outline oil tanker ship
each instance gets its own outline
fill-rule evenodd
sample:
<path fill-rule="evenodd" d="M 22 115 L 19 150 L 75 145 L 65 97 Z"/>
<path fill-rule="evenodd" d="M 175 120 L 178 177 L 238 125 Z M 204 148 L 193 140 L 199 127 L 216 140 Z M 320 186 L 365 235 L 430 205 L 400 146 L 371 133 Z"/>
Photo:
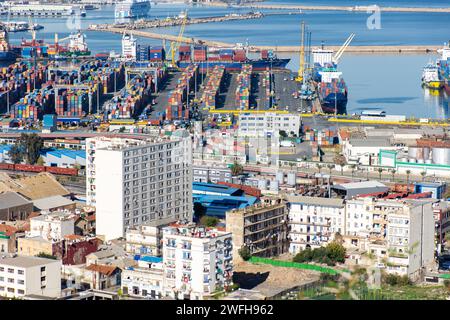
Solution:
<path fill-rule="evenodd" d="M 321 48 L 312 51 L 313 61 L 312 80 L 316 83 L 317 95 L 323 111 L 326 113 L 346 114 L 346 108 L 348 100 L 348 92 L 346 84 L 342 76 L 342 72 L 337 72 L 337 64 L 333 62 L 333 51 Z"/>
<path fill-rule="evenodd" d="M 439 70 L 439 78 L 442 82 L 442 84 L 447 94 L 450 95 L 450 41 L 448 44 L 438 51 L 441 55 L 441 58 L 437 61 L 437 65 Z"/>
<path fill-rule="evenodd" d="M 243 64 L 247 64 L 252 65 L 252 70 L 257 71 L 264 71 L 268 68 L 272 68 L 276 69 L 283 68 L 289 63 L 290 59 L 280 59 L 275 56 L 272 51 L 265 50 L 261 51 L 261 57 L 258 59 L 248 59 L 245 48 L 209 48 L 206 46 L 194 46 L 192 51 L 191 46 L 179 46 L 179 55 L 177 63 L 178 67 L 185 68 L 193 63 L 197 64 L 200 70 L 205 70 L 214 68 L 216 66 L 223 66 L 228 71 L 240 71 Z"/>

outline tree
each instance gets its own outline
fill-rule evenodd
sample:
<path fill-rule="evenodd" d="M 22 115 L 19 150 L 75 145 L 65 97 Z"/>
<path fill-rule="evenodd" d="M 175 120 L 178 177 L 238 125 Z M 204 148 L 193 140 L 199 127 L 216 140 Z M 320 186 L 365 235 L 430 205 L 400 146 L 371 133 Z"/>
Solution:
<path fill-rule="evenodd" d="M 219 220 L 217 217 L 205 216 L 207 215 L 200 217 L 200 224 L 201 224 L 207 227 L 214 227 L 218 224 Z"/>
<path fill-rule="evenodd" d="M 392 178 L 393 183 L 395 180 L 395 176 L 396 170 L 394 169 L 391 170 Z"/>
<path fill-rule="evenodd" d="M 248 247 L 244 245 L 238 251 L 238 253 L 244 261 L 248 261 L 251 257 L 251 253 L 249 248 Z"/>
<path fill-rule="evenodd" d="M 409 191 L 409 179 L 411 172 L 410 170 L 406 170 L 407 181 L 406 185 L 407 183 L 407 187 Z"/>
<path fill-rule="evenodd" d="M 343 246 L 343 245 L 335 241 L 333 241 L 326 246 L 327 255 L 333 262 L 337 262 L 341 263 L 345 262 L 345 258 L 346 250 Z"/>
<path fill-rule="evenodd" d="M 43 141 L 41 137 L 34 133 L 30 134 L 23 134 L 15 141 L 21 151 L 23 156 L 28 164 L 34 165 L 37 161 L 40 156 L 40 153 L 43 147 Z"/>
<path fill-rule="evenodd" d="M 321 173 L 322 165 L 319 163 L 317 163 L 316 166 L 318 170 L 319 175 Z"/>
<path fill-rule="evenodd" d="M 422 181 L 426 180 L 425 179 L 426 173 L 427 172 L 423 171 L 419 174 L 422 176 Z"/>
<path fill-rule="evenodd" d="M 18 146 L 17 141 L 15 144 L 11 146 L 10 150 L 8 151 L 8 155 L 13 163 L 16 164 L 18 164 L 22 162 L 23 160 L 23 154 L 21 150 L 19 144 Z"/>
<path fill-rule="evenodd" d="M 382 168 L 378 168 L 377 170 L 379 174 L 379 180 L 381 180 L 381 177 L 383 170 Z"/>
<path fill-rule="evenodd" d="M 288 136 L 286 132 L 287 131 L 281 130 L 280 129 L 279 133 L 281 137 L 286 138 Z"/>
<path fill-rule="evenodd" d="M 329 173 L 331 176 L 332 171 L 335 167 L 335 165 L 333 164 L 328 164 L 327 167 L 329 169 Z"/>
<path fill-rule="evenodd" d="M 40 156 L 37 161 L 36 164 L 40 166 L 42 166 L 46 163 L 45 162 L 42 156 Z"/>
<path fill-rule="evenodd" d="M 297 254 L 294 256 L 293 261 L 294 262 L 300 263 L 309 262 L 313 260 L 313 255 L 312 251 L 309 247 L 302 250 Z"/>
<path fill-rule="evenodd" d="M 231 169 L 232 176 L 237 176 L 243 173 L 243 166 L 236 161 L 235 161 L 233 165 L 232 165 L 230 169 Z"/>
<path fill-rule="evenodd" d="M 125 132 L 126 128 L 123 126 L 119 129 L 119 133 L 121 133 Z"/>
<path fill-rule="evenodd" d="M 339 155 L 335 157 L 334 160 L 335 163 L 340 166 L 341 172 L 341 176 L 343 175 L 344 165 L 346 164 L 346 160 L 344 156 L 340 155 Z"/>
<path fill-rule="evenodd" d="M 57 257 L 54 256 L 43 252 L 41 252 L 36 255 L 38 257 L 50 259 L 57 260 Z"/>
<path fill-rule="evenodd" d="M 356 168 L 356 166 L 357 165 L 353 164 L 349 167 L 351 168 L 352 179 L 354 177 L 354 173 Z"/>

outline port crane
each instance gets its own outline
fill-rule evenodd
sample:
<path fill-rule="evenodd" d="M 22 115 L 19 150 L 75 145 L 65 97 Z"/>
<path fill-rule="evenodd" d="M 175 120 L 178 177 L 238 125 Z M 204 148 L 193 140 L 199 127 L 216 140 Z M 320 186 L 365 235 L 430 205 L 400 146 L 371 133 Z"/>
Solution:
<path fill-rule="evenodd" d="M 351 33 L 350 35 L 344 43 L 339 49 L 336 53 L 332 58 L 333 63 L 338 64 L 338 63 L 344 52 L 351 42 L 355 36 L 355 33 Z"/>
<path fill-rule="evenodd" d="M 303 76 L 305 68 L 305 25 L 304 21 L 302 21 L 301 26 L 301 39 L 300 52 L 299 67 L 298 74 L 295 80 L 299 82 L 302 82 L 303 80 Z"/>
<path fill-rule="evenodd" d="M 181 24 L 179 33 L 176 41 L 171 42 L 170 51 L 171 49 L 171 58 L 173 67 L 177 66 L 176 65 L 175 60 L 175 56 L 176 52 L 182 41 L 183 36 L 186 24 L 188 17 L 187 10 L 184 15 L 182 17 L 182 24 Z"/>

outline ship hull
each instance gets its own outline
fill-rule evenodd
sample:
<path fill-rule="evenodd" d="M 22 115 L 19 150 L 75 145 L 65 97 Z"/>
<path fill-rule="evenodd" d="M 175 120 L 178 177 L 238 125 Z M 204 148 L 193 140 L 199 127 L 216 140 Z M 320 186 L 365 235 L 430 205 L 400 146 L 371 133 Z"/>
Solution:
<path fill-rule="evenodd" d="M 252 65 L 252 71 L 264 71 L 268 68 L 273 68 L 277 69 L 286 67 L 290 60 L 291 59 L 275 59 L 273 60 L 251 60 L 243 62 L 225 61 L 204 61 L 200 62 L 180 61 L 178 63 L 179 68 L 185 68 L 193 63 L 198 64 L 200 70 L 212 69 L 216 66 L 224 66 L 227 71 L 240 71 L 243 64 L 248 64 Z"/>
<path fill-rule="evenodd" d="M 450 94 L 450 84 L 449 82 L 445 82 L 443 88 L 444 86 L 445 91 L 449 96 Z"/>
<path fill-rule="evenodd" d="M 11 51 L 6 51 L 4 52 L 0 52 L 0 61 L 12 61 L 16 59 L 16 55 Z"/>
<path fill-rule="evenodd" d="M 424 82 L 423 85 L 428 88 L 431 89 L 441 89 L 443 86 L 442 82 L 438 81 L 427 81 L 429 82 Z"/>
<path fill-rule="evenodd" d="M 340 93 L 334 94 L 336 93 L 331 93 L 324 98 L 320 97 L 319 98 L 323 112 L 325 113 L 338 114 L 346 114 L 347 112 L 346 108 L 348 100 L 347 95 L 345 94 Z"/>

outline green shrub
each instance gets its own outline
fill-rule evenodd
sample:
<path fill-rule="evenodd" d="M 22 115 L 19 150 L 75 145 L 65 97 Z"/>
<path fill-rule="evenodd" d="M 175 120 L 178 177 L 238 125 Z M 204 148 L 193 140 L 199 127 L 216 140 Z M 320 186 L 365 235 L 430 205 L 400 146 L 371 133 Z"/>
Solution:
<path fill-rule="evenodd" d="M 239 254 L 244 261 L 248 261 L 251 257 L 251 253 L 249 248 L 246 246 L 242 246 L 238 251 Z"/>

